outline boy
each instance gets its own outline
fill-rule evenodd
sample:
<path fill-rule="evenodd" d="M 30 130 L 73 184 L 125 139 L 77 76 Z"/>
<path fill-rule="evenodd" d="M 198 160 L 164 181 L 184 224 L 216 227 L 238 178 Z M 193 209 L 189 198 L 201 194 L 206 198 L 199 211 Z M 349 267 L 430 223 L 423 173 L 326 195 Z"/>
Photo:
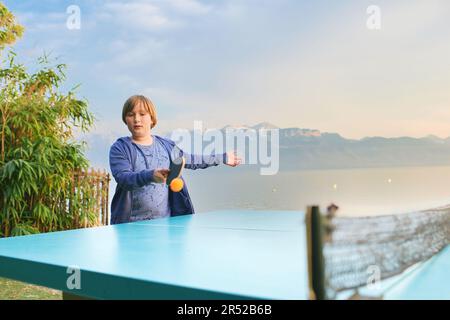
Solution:
<path fill-rule="evenodd" d="M 176 146 L 173 141 L 156 135 L 152 135 L 151 131 L 157 123 L 156 110 L 151 100 L 141 95 L 131 96 L 125 103 L 122 112 L 122 120 L 127 126 L 132 136 L 119 138 L 111 147 L 109 157 L 111 171 L 117 183 L 116 189 L 111 206 L 111 223 L 114 224 L 189 214 L 193 214 L 194 210 L 185 182 L 181 192 L 172 192 L 165 183 L 168 176 L 170 163 L 174 156 L 182 156 L 186 159 L 185 169 L 202 169 L 212 166 L 216 166 L 223 162 L 228 165 L 234 167 L 240 164 L 241 160 L 234 152 L 230 152 L 218 155 L 202 156 L 186 154 Z"/>

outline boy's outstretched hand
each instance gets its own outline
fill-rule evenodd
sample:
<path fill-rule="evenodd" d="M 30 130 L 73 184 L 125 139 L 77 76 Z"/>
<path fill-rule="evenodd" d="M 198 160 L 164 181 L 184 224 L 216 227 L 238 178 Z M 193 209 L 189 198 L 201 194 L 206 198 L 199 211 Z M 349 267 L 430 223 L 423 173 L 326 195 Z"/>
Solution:
<path fill-rule="evenodd" d="M 169 173 L 169 169 L 155 169 L 153 175 L 153 181 L 156 183 L 165 183 Z"/>
<path fill-rule="evenodd" d="M 231 151 L 226 153 L 226 163 L 224 164 L 231 166 L 231 167 L 235 167 L 241 163 L 242 159 L 239 157 L 237 155 L 236 151 Z"/>

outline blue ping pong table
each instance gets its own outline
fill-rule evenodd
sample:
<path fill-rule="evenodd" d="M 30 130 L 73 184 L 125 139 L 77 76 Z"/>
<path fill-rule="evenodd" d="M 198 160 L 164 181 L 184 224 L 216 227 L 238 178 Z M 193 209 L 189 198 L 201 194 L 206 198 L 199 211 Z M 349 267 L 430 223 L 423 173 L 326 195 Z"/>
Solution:
<path fill-rule="evenodd" d="M 0 239 L 0 276 L 56 289 L 78 296 L 97 299 L 308 299 L 308 280 L 304 213 L 297 211 L 215 211 L 206 213 L 109 226 Z M 441 253 L 398 280 L 384 292 L 384 299 L 450 299 L 449 271 L 450 267 L 450 245 Z M 74 270 L 79 270 L 79 288 L 72 288 L 67 284 Z"/>
<path fill-rule="evenodd" d="M 98 299 L 251 299 L 307 299 L 307 264 L 305 252 L 306 242 L 302 212 L 288 211 L 275 212 L 253 211 L 218 211 L 177 217 L 109 226 L 0 239 L 0 276 L 56 289 L 79 296 Z M 80 272 L 80 288 L 68 290 L 67 281 L 77 267 Z"/>

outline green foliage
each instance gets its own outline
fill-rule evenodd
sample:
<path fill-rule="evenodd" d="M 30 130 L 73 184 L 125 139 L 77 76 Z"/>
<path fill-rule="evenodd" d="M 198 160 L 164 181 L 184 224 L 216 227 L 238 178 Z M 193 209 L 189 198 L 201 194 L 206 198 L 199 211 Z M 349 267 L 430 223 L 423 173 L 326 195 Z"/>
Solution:
<path fill-rule="evenodd" d="M 11 232 L 11 236 L 17 236 L 28 235 L 32 234 L 39 233 L 39 230 L 35 227 L 29 222 L 27 223 L 22 223 L 16 224 L 13 228 Z"/>
<path fill-rule="evenodd" d="M 64 70 L 66 66 L 62 64 L 51 65 L 49 57 L 45 55 L 38 59 L 38 70 L 32 73 L 28 72 L 25 66 L 16 62 L 16 54 L 10 51 L 0 70 L 0 236 L 21 235 L 96 225 L 98 221 L 99 197 L 98 190 L 93 182 L 98 181 L 82 173 L 88 168 L 88 162 L 83 153 L 83 144 L 74 141 L 73 130 L 77 128 L 81 132 L 85 132 L 91 127 L 93 120 L 86 101 L 77 99 L 74 90 L 62 94 L 60 88 L 65 78 Z M 23 35 L 23 27 L 17 24 L 14 15 L 0 2 L 0 54 L 6 45 L 12 44 Z"/>
<path fill-rule="evenodd" d="M 39 60 L 39 71 L 29 74 L 24 66 L 15 62 L 16 55 L 12 52 L 4 63 L 7 67 L 0 70 L 0 216 L 1 227 L 0 231 L 4 236 L 29 234 L 39 232 L 44 232 L 95 225 L 98 219 L 98 205 L 93 197 L 95 187 L 87 176 L 79 175 L 88 168 L 88 160 L 83 156 L 84 145 L 73 140 L 74 127 L 84 132 L 90 128 L 94 120 L 86 102 L 76 98 L 75 92 L 61 93 L 59 88 L 65 78 L 64 71 L 65 66 L 61 64 L 51 66 L 47 57 Z"/>
<path fill-rule="evenodd" d="M 24 27 L 16 23 L 14 15 L 0 2 L 0 52 L 4 47 L 6 45 L 11 45 L 19 38 L 23 35 Z"/>
<path fill-rule="evenodd" d="M 88 168 L 88 162 L 83 153 L 85 145 L 74 140 L 73 132 L 76 128 L 81 132 L 86 132 L 93 124 L 93 115 L 89 112 L 87 102 L 77 98 L 73 90 L 63 93 L 60 88 L 65 78 L 65 64 L 55 64 L 45 55 L 37 61 L 37 72 L 28 72 L 24 65 L 16 62 L 16 54 L 10 51 L 0 68 L 0 236 L 21 235 L 90 226 L 98 224 L 98 198 L 94 198 L 95 184 L 89 176 L 81 174 Z M 0 2 L 0 51 L 2 45 L 21 35 L 21 29 L 15 27 L 14 18 Z"/>

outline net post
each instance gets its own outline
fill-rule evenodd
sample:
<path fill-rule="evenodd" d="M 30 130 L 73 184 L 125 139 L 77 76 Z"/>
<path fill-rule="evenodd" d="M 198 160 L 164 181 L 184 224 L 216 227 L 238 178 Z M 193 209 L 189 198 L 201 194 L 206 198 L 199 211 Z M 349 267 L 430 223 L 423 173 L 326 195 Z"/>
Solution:
<path fill-rule="evenodd" d="M 305 217 L 307 244 L 308 272 L 309 292 L 309 300 L 326 300 L 325 275 L 325 266 L 323 252 L 323 229 L 320 211 L 318 206 L 308 206 Z"/>

